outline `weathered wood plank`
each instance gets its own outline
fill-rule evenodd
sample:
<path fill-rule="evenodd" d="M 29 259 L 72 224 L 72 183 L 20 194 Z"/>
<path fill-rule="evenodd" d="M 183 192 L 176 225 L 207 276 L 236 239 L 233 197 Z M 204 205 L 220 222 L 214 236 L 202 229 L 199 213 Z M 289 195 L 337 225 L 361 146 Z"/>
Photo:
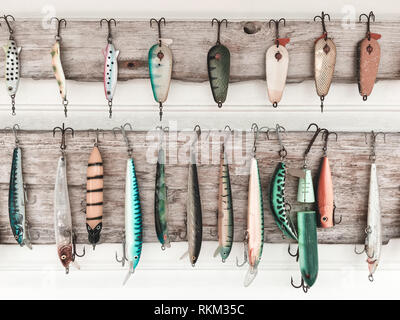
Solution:
<path fill-rule="evenodd" d="M 222 27 L 221 41 L 231 50 L 231 81 L 240 81 L 258 79 L 265 79 L 265 52 L 273 43 L 276 30 L 268 28 L 266 21 L 242 21 L 240 22 L 230 22 L 227 28 Z M 216 27 L 212 27 L 209 21 L 168 21 L 162 32 L 163 37 L 174 40 L 171 46 L 174 57 L 173 78 L 177 80 L 199 82 L 207 80 L 206 58 L 208 50 L 216 42 Z M 106 46 L 107 28 L 101 29 L 98 21 L 74 21 L 68 21 L 67 28 L 62 30 L 62 58 L 67 78 L 82 81 L 103 81 L 103 57 L 101 50 Z M 113 32 L 115 46 L 121 50 L 119 80 L 148 78 L 147 57 L 149 48 L 157 41 L 157 29 L 149 27 L 148 21 L 119 21 Z M 22 78 L 46 79 L 53 78 L 50 59 L 50 49 L 54 41 L 55 30 L 43 28 L 40 20 L 23 21 L 19 20 L 14 24 L 16 41 L 22 46 L 21 61 Z M 287 21 L 286 27 L 280 30 L 281 36 L 289 36 L 291 40 L 287 47 L 290 55 L 290 61 L 288 73 L 288 81 L 297 82 L 313 78 L 313 47 L 315 39 L 321 35 L 321 24 L 313 21 Z M 354 82 L 356 78 L 356 45 L 365 36 L 366 28 L 365 23 L 355 23 L 353 29 L 339 21 L 327 22 L 327 29 L 337 46 L 337 62 L 333 81 Z M 375 22 L 371 27 L 373 32 L 382 33 L 382 38 L 379 42 L 382 49 L 382 56 L 378 75 L 378 79 L 397 79 L 399 75 L 400 57 L 394 54 L 400 47 L 400 22 Z M 257 32 L 250 34 L 245 32 L 245 25 L 253 23 Z M 4 29 L 0 34 L 0 43 L 5 43 L 8 35 Z M 0 71 L 4 66 L 4 55 L 2 50 L 0 56 Z"/>
<path fill-rule="evenodd" d="M 343 215 L 343 222 L 330 230 L 319 230 L 319 243 L 362 243 L 365 237 L 368 191 L 370 146 L 366 144 L 364 133 L 340 133 L 338 142 L 330 141 L 328 153 L 334 182 L 337 216 Z M 39 231 L 42 237 L 34 243 L 45 244 L 54 242 L 53 219 L 53 191 L 60 140 L 59 133 L 54 139 L 51 132 L 39 131 L 22 131 L 19 135 L 20 145 L 23 151 L 23 169 L 29 197 L 36 198 L 36 202 L 28 204 L 27 211 L 33 229 Z M 99 136 L 99 147 L 102 153 L 105 171 L 104 226 L 101 242 L 120 242 L 124 221 L 124 177 L 127 154 L 126 148 L 121 136 L 114 137 L 110 130 Z M 400 173 L 397 166 L 400 162 L 400 135 L 388 134 L 385 142 L 377 141 L 377 162 L 380 187 L 384 241 L 400 237 L 400 191 L 399 187 Z M 184 219 L 186 212 L 188 149 L 193 132 L 172 132 L 165 136 L 168 156 L 166 170 L 168 188 L 170 218 L 169 225 L 174 241 L 180 241 L 179 236 L 185 228 Z M 204 240 L 215 240 L 220 141 L 223 136 L 222 132 L 202 133 L 199 145 L 199 171 L 200 189 L 203 207 Z M 129 132 L 136 166 L 142 202 L 144 222 L 144 242 L 156 242 L 153 206 L 154 196 L 156 148 L 158 135 L 154 132 Z M 68 177 L 74 228 L 77 232 L 79 242 L 86 243 L 85 217 L 80 203 L 85 199 L 86 165 L 94 140 L 94 132 L 76 131 L 74 138 L 67 136 Z M 246 220 L 248 177 L 248 162 L 253 144 L 253 133 L 236 132 L 233 145 L 228 142 L 227 149 L 231 172 L 235 220 L 235 241 L 242 241 Z M 261 134 L 257 143 L 257 152 L 263 189 L 265 216 L 265 241 L 275 243 L 284 241 L 270 214 L 268 200 L 270 178 L 279 159 L 278 153 L 279 145 L 274 134 L 268 141 L 265 134 Z M 14 139 L 10 132 L 0 131 L 0 243 L 14 243 L 9 225 L 7 203 L 9 175 Z M 299 168 L 303 165 L 302 155 L 312 135 L 306 132 L 287 132 L 283 141 L 288 152 L 287 166 Z M 297 178 L 289 177 L 287 183 L 287 197 L 292 206 L 292 215 L 306 207 L 296 202 L 297 188 Z M 319 138 L 315 143 L 309 157 L 310 167 L 316 174 L 322 152 L 322 142 Z"/>

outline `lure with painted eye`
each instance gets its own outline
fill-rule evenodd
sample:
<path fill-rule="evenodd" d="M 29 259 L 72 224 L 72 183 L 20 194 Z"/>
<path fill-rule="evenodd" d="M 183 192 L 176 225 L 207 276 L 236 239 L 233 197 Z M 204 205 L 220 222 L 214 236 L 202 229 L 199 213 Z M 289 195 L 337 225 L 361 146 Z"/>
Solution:
<path fill-rule="evenodd" d="M 335 208 L 332 178 L 328 157 L 322 157 L 319 171 L 317 191 L 317 199 L 318 209 L 319 223 L 322 228 L 330 228 L 334 226 L 334 212 Z"/>

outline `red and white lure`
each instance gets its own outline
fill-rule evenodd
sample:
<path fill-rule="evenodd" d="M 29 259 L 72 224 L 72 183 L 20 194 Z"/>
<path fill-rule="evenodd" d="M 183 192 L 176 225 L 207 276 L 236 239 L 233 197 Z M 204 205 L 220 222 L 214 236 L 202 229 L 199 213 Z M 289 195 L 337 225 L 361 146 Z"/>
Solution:
<path fill-rule="evenodd" d="M 106 48 L 103 53 L 105 59 L 104 66 L 104 85 L 105 95 L 108 102 L 109 110 L 109 117 L 112 118 L 112 102 L 117 82 L 118 74 L 118 61 L 117 61 L 119 54 L 119 50 L 116 50 L 112 42 L 111 25 L 112 21 L 116 27 L 116 23 L 115 19 L 101 19 L 100 22 L 100 26 L 102 26 L 102 22 L 106 20 L 108 27 L 108 35 L 107 39 L 108 43 Z"/>

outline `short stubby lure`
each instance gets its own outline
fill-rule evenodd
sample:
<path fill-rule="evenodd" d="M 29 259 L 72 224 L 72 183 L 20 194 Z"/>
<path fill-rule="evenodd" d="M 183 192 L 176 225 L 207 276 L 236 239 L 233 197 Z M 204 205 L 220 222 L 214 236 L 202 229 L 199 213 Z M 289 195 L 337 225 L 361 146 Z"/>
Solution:
<path fill-rule="evenodd" d="M 221 24 L 225 22 L 227 28 L 228 23 L 226 19 L 220 21 L 214 18 L 212 21 L 212 26 L 216 22 L 218 26 L 218 35 L 216 45 L 211 48 L 208 53 L 207 58 L 208 73 L 210 85 L 214 100 L 217 104 L 219 108 L 221 108 L 226 99 L 228 90 L 230 71 L 230 53 L 229 49 L 225 46 L 221 44 L 220 39 L 220 30 Z"/>
<path fill-rule="evenodd" d="M 61 97 L 64 110 L 65 117 L 67 117 L 67 108 L 68 104 L 66 86 L 66 80 L 65 75 L 63 69 L 61 58 L 61 39 L 60 32 L 61 24 L 64 23 L 65 28 L 67 23 L 65 19 L 60 19 L 53 17 L 51 20 L 55 19 L 58 23 L 57 30 L 57 34 L 55 37 L 55 42 L 51 50 L 52 64 L 52 68 L 59 88 L 59 92 Z"/>
<path fill-rule="evenodd" d="M 119 50 L 116 50 L 113 44 L 112 40 L 113 40 L 111 32 L 111 23 L 113 22 L 116 27 L 116 21 L 113 19 L 101 19 L 100 22 L 100 26 L 102 26 L 103 21 L 106 21 L 108 26 L 108 37 L 107 39 L 108 43 L 106 47 L 103 51 L 104 59 L 105 59 L 104 64 L 103 82 L 104 86 L 105 95 L 108 102 L 109 110 L 109 117 L 112 118 L 112 111 L 113 99 L 118 77 L 118 62 Z"/>
<path fill-rule="evenodd" d="M 159 39 L 158 43 L 153 45 L 150 49 L 148 54 L 149 72 L 150 78 L 153 94 L 155 101 L 159 103 L 159 111 L 160 121 L 162 120 L 163 110 L 163 104 L 167 99 L 171 81 L 173 60 L 172 52 L 166 42 L 162 40 L 161 35 L 161 22 L 164 22 L 165 26 L 165 18 L 161 18 L 157 20 L 153 18 L 150 21 L 150 27 L 152 26 L 152 22 L 155 21 L 158 25 L 158 31 Z"/>
<path fill-rule="evenodd" d="M 271 22 L 275 23 L 276 33 L 275 44 L 268 49 L 266 53 L 266 77 L 268 92 L 268 96 L 270 101 L 273 105 L 273 107 L 277 107 L 279 102 L 281 101 L 286 82 L 287 75 L 289 62 L 289 55 L 288 51 L 285 46 L 291 40 L 288 38 L 279 38 L 279 24 L 282 20 L 285 27 L 286 22 L 284 18 L 282 18 L 277 21 L 271 19 L 269 22 L 269 26 L 271 26 Z"/>
<path fill-rule="evenodd" d="M 380 45 L 377 40 L 381 38 L 381 34 L 371 33 L 370 30 L 370 23 L 372 18 L 375 22 L 375 16 L 371 10 L 368 16 L 365 14 L 360 14 L 359 20 L 361 23 L 361 19 L 364 15 L 367 19 L 367 31 L 366 38 L 361 41 L 358 46 L 358 57 L 359 61 L 358 70 L 358 84 L 359 92 L 365 102 L 371 93 L 373 89 L 378 71 L 381 53 Z"/>
<path fill-rule="evenodd" d="M 323 111 L 324 103 L 325 98 L 329 91 L 332 82 L 336 61 L 336 46 L 332 39 L 328 38 L 328 34 L 326 30 L 325 23 L 325 17 L 329 17 L 328 18 L 330 22 L 330 16 L 322 12 L 321 16 L 314 17 L 314 21 L 316 21 L 316 18 L 320 18 L 322 22 L 323 30 L 322 36 L 318 38 L 315 42 L 314 53 L 314 68 L 315 84 L 317 93 L 320 98 L 321 104 L 321 112 Z"/>

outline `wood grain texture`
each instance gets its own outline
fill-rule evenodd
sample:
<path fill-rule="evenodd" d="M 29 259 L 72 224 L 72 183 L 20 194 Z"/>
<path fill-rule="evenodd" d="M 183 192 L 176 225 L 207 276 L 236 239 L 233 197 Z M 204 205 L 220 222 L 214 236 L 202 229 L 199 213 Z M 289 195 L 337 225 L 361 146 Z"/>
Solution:
<path fill-rule="evenodd" d="M 173 40 L 171 47 L 174 60 L 172 77 L 177 80 L 198 82 L 207 81 L 207 52 L 216 43 L 216 26 L 212 27 L 210 21 L 167 21 L 166 26 L 162 28 L 162 36 Z M 221 27 L 221 41 L 231 52 L 231 82 L 259 79 L 265 79 L 265 52 L 273 43 L 276 30 L 268 28 L 266 21 L 241 21 L 228 23 L 228 28 Z M 82 81 L 102 81 L 104 59 L 101 51 L 106 47 L 107 28 L 100 28 L 99 21 L 83 21 L 73 20 L 68 22 L 67 28 L 61 30 L 62 42 L 61 46 L 63 66 L 67 78 Z M 151 29 L 148 21 L 119 21 L 113 31 L 114 45 L 121 52 L 119 58 L 119 80 L 149 78 L 147 57 L 149 48 L 157 42 L 157 30 L 154 25 Z M 55 29 L 43 28 L 41 20 L 18 20 L 14 23 L 15 37 L 19 46 L 22 46 L 21 59 L 22 78 L 49 79 L 54 77 L 51 67 L 50 49 L 54 43 Z M 314 42 L 321 34 L 321 24 L 313 21 L 292 21 L 288 20 L 285 27 L 280 30 L 281 36 L 290 37 L 290 42 L 287 47 L 290 57 L 288 76 L 288 82 L 298 82 L 308 79 L 313 79 L 313 64 Z M 334 75 L 334 81 L 347 82 L 356 82 L 356 59 L 357 43 L 365 37 L 366 29 L 365 23 L 355 23 L 354 28 L 339 21 L 327 22 L 327 30 L 337 46 L 337 62 Z M 400 56 L 396 55 L 400 47 L 400 22 L 375 22 L 371 27 L 373 32 L 381 33 L 383 38 L 379 40 L 382 51 L 382 58 L 377 79 L 397 79 L 399 75 Z M 4 29 L 0 34 L 0 43 L 5 44 L 8 34 Z M 0 51 L 0 70 L 4 69 L 4 52 Z M 245 26 L 255 34 L 249 34 L 245 32 Z"/>
<path fill-rule="evenodd" d="M 343 222 L 330 229 L 318 230 L 319 243 L 363 243 L 365 238 L 370 168 L 369 154 L 370 146 L 365 143 L 364 133 L 339 133 L 339 140 L 330 142 L 328 154 L 333 176 L 337 218 L 342 214 Z M 27 204 L 27 216 L 34 230 L 40 231 L 40 238 L 32 243 L 41 244 L 54 243 L 53 212 L 53 194 L 60 140 L 59 133 L 54 139 L 51 132 L 39 131 L 21 131 L 19 138 L 23 156 L 23 170 L 29 198 L 36 198 L 36 202 Z M 114 137 L 110 130 L 99 136 L 99 147 L 104 161 L 104 210 L 101 242 L 115 243 L 121 241 L 124 224 L 124 185 L 127 151 L 121 136 Z M 380 193 L 384 242 L 400 236 L 400 148 L 400 135 L 388 134 L 385 143 L 381 139 L 377 140 L 377 165 Z M 170 132 L 166 137 L 168 141 L 166 148 L 166 181 L 169 193 L 169 227 L 172 241 L 183 241 L 178 236 L 185 228 L 188 163 L 188 141 L 194 137 L 193 132 Z M 206 131 L 202 135 L 199 145 L 199 159 L 198 163 L 200 190 L 203 209 L 203 240 L 216 240 L 218 179 L 220 143 L 223 133 L 214 131 L 207 137 Z M 78 236 L 78 242 L 87 243 L 87 235 L 81 203 L 86 197 L 86 176 L 87 162 L 94 143 L 94 132 L 76 131 L 74 138 L 67 136 L 67 167 L 73 224 Z M 157 134 L 153 132 L 129 132 L 141 195 L 144 223 L 144 242 L 157 242 L 154 224 L 154 195 Z M 229 142 L 226 147 L 230 170 L 234 210 L 235 241 L 242 241 L 246 222 L 249 163 L 254 134 L 236 132 L 233 147 Z M 267 140 L 265 134 L 261 134 L 257 143 L 257 148 L 265 211 L 265 241 L 275 243 L 284 242 L 269 210 L 269 181 L 279 159 L 278 152 L 279 146 L 275 136 L 271 135 L 271 140 Z M 14 140 L 13 133 L 0 131 L 0 243 L 14 243 L 8 217 L 8 186 Z M 309 132 L 287 132 L 283 141 L 288 151 L 287 164 L 288 168 L 299 168 L 303 165 L 302 155 L 313 133 Z M 286 195 L 292 206 L 292 216 L 294 220 L 297 211 L 307 208 L 296 202 L 297 188 L 297 178 L 288 176 Z M 322 141 L 318 138 L 309 156 L 309 164 L 315 177 L 322 152 Z"/>

